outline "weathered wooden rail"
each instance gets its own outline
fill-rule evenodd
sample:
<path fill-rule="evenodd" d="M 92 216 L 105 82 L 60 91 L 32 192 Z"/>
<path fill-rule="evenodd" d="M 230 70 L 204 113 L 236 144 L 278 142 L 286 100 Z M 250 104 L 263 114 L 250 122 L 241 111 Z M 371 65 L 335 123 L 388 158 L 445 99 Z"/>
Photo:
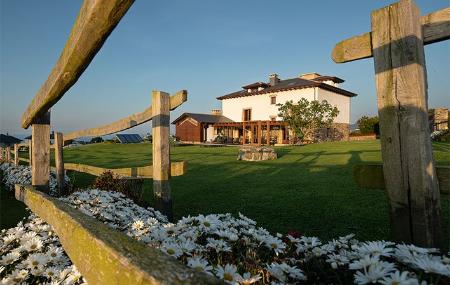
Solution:
<path fill-rule="evenodd" d="M 106 171 L 110 171 L 119 176 L 132 177 L 149 178 L 153 178 L 153 166 L 138 167 L 120 168 L 116 168 L 114 169 L 97 167 L 88 165 L 71 163 L 64 163 L 64 170 L 70 170 L 90 174 L 95 176 L 99 176 Z M 180 162 L 171 162 L 170 169 L 170 176 L 180 176 L 186 174 L 187 164 L 185 160 Z"/>
<path fill-rule="evenodd" d="M 372 32 L 368 32 L 343 41 L 337 44 L 333 50 L 332 55 L 332 59 L 337 63 L 343 63 L 361 59 L 373 57 L 372 36 Z M 423 44 L 426 45 L 450 39 L 450 7 L 429 14 L 421 17 L 420 20 L 422 28 L 423 40 Z"/>
<path fill-rule="evenodd" d="M 353 175 L 356 182 L 359 187 L 364 188 L 386 189 L 386 187 L 383 172 L 383 164 L 361 164 L 353 166 Z M 437 178 L 441 195 L 450 195 L 450 166 L 437 166 L 436 169 Z"/>
<path fill-rule="evenodd" d="M 450 39 L 450 8 L 446 8 L 421 17 L 419 10 L 412 0 L 401 0 L 401 1 L 372 12 L 371 19 L 372 27 L 371 32 L 342 41 L 333 48 L 332 57 L 335 62 L 341 63 L 370 57 L 374 57 L 374 63 L 378 102 L 378 110 L 380 121 L 380 137 L 383 162 L 383 178 L 390 202 L 391 231 L 395 240 L 427 247 L 436 247 L 445 248 L 442 226 L 439 183 L 433 158 L 428 121 L 428 101 L 424 45 Z"/>
<path fill-rule="evenodd" d="M 94 128 L 87 129 L 64 134 L 64 142 L 76 139 L 77 138 L 89 136 L 102 136 L 119 132 L 120 131 L 126 130 L 147 122 L 151 120 L 154 116 L 153 114 L 152 106 L 151 106 L 142 112 L 131 115 L 127 117 L 106 125 Z M 187 90 L 182 90 L 170 97 L 170 110 L 174 110 L 182 104 L 187 101 Z"/>
<path fill-rule="evenodd" d="M 86 280 L 91 284 L 109 285 L 116 284 L 225 284 L 219 280 L 213 277 L 186 267 L 175 259 L 154 248 L 147 246 L 104 224 L 59 200 L 48 196 L 31 186 L 15 185 L 15 198 L 22 201 L 37 215 L 53 227 L 65 251 Z"/>

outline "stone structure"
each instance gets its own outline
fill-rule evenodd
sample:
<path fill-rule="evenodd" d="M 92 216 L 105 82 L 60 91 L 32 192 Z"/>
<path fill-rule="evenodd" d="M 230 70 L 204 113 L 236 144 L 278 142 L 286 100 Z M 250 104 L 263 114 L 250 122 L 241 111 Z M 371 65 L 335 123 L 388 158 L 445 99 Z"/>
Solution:
<path fill-rule="evenodd" d="M 349 124 L 343 123 L 333 123 L 331 127 L 329 128 L 325 128 L 316 130 L 315 135 L 315 141 L 348 141 L 349 139 L 349 132 L 350 134 Z"/>
<path fill-rule="evenodd" d="M 431 131 L 447 130 L 449 128 L 448 123 L 449 119 L 448 116 L 448 112 L 449 112 L 447 108 L 436 108 L 434 109 L 430 109 L 428 114 L 429 118 L 430 127 Z"/>
<path fill-rule="evenodd" d="M 263 147 L 247 147 L 243 148 L 240 148 L 239 151 L 237 160 L 253 161 L 255 161 L 272 160 L 277 159 L 277 154 L 273 148 Z"/>

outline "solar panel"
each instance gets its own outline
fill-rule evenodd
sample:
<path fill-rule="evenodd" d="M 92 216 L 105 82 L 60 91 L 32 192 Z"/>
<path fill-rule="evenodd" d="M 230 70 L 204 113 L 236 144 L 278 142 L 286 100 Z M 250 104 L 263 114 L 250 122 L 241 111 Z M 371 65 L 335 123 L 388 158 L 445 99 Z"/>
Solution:
<path fill-rule="evenodd" d="M 121 143 L 138 143 L 143 142 L 143 140 L 141 136 L 137 134 L 116 134 L 116 136 Z"/>

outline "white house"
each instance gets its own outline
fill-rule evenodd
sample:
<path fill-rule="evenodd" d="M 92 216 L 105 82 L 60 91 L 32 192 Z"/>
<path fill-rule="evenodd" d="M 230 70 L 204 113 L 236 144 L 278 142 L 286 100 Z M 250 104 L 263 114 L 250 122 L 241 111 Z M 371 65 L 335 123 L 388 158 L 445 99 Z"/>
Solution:
<path fill-rule="evenodd" d="M 325 130 L 318 130 L 317 135 L 319 139 L 344 140 L 348 139 L 351 109 L 351 100 L 356 94 L 340 88 L 340 84 L 345 80 L 331 76 L 323 76 L 317 73 L 308 73 L 295 78 L 282 80 L 275 74 L 270 75 L 268 83 L 258 82 L 243 86 L 241 90 L 216 98 L 222 102 L 222 112 L 214 111 L 213 115 L 220 116 L 220 120 L 203 120 L 203 122 L 197 122 L 199 137 L 186 140 L 189 141 L 208 141 L 215 140 L 218 136 L 225 142 L 260 144 L 276 143 L 281 144 L 289 142 L 289 138 L 292 134 L 287 125 L 278 115 L 278 103 L 284 103 L 291 100 L 295 103 L 304 98 L 311 100 L 325 100 L 339 109 L 339 115 L 334 119 L 333 127 Z M 186 113 L 173 122 L 177 125 L 177 134 L 192 133 L 190 124 L 184 124 L 188 116 L 191 121 L 196 119 Z M 183 135 L 179 139 L 184 140 Z"/>

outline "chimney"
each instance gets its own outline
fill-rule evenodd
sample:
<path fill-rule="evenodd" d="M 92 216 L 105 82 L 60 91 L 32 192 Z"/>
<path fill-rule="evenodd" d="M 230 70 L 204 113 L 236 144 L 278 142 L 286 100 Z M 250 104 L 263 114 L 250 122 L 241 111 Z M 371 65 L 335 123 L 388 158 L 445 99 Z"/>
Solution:
<path fill-rule="evenodd" d="M 272 74 L 270 74 L 269 77 L 270 86 L 274 86 L 278 84 L 280 81 L 279 77 L 278 79 L 278 74 L 274 73 Z"/>
<path fill-rule="evenodd" d="M 220 116 L 222 115 L 222 111 L 219 109 L 212 109 L 211 112 L 211 114 L 216 116 Z"/>

